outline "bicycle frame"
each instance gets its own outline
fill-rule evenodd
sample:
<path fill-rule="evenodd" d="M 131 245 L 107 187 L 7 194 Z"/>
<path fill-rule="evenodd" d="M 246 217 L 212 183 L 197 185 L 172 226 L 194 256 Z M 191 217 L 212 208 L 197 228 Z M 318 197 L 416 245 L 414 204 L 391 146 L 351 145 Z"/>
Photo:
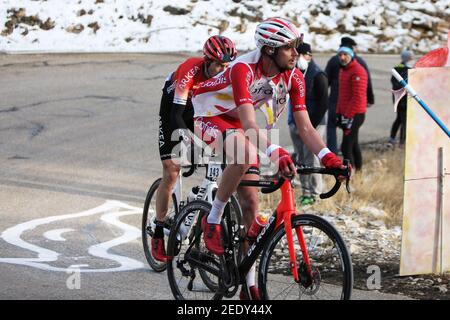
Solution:
<path fill-rule="evenodd" d="M 253 244 L 249 248 L 247 254 L 239 265 L 238 267 L 240 275 L 241 283 L 245 280 L 245 276 L 248 272 L 256 260 L 263 249 L 268 239 L 273 236 L 274 232 L 284 223 L 290 259 L 290 264 L 291 272 L 296 282 L 300 281 L 298 272 L 295 249 L 294 248 L 294 240 L 292 230 L 291 219 L 296 213 L 296 209 L 294 193 L 294 188 L 289 180 L 285 180 L 280 189 L 281 191 L 281 199 L 277 207 L 265 228 L 263 228 Z M 296 233 L 303 256 L 303 260 L 310 275 L 311 267 L 308 252 L 301 227 L 296 227 Z M 250 181 L 242 181 L 240 185 L 243 186 L 261 186 L 258 181 L 254 182 Z"/>
<path fill-rule="evenodd" d="M 220 174 L 219 171 L 211 173 L 212 170 L 216 170 L 221 164 L 209 163 L 205 165 L 206 169 L 206 173 L 200 185 L 198 186 L 199 190 L 194 200 L 204 200 L 212 203 L 213 195 L 213 191 L 218 188 L 217 182 L 217 178 Z M 177 180 L 172 192 L 176 197 L 177 204 L 179 207 L 181 202 L 182 196 L 182 174 L 179 174 Z"/>
<path fill-rule="evenodd" d="M 213 194 L 214 190 L 218 188 L 217 179 L 221 172 L 218 168 L 221 164 L 212 163 L 208 163 L 205 167 L 206 167 L 206 173 L 201 183 L 198 187 L 198 192 L 194 200 L 202 200 L 207 201 L 211 203 L 213 200 Z M 182 194 L 183 187 L 182 178 L 183 174 L 179 174 L 175 185 L 171 193 L 175 195 L 176 204 L 177 208 L 176 207 L 175 216 L 181 211 L 181 207 L 186 203 L 180 199 L 183 199 Z M 153 220 L 149 225 L 154 229 L 156 226 Z M 169 229 L 164 229 L 165 234 L 168 236 L 170 231 Z"/>
<path fill-rule="evenodd" d="M 289 263 L 290 271 L 296 283 L 302 284 L 305 288 L 310 286 L 315 276 L 305 239 L 303 229 L 301 224 L 295 227 L 295 231 L 301 251 L 301 261 L 297 263 L 297 255 L 294 246 L 294 233 L 292 229 L 292 219 L 297 213 L 295 202 L 294 188 L 290 179 L 280 177 L 274 181 L 256 180 L 249 180 L 241 181 L 239 186 L 248 187 L 260 187 L 262 193 L 270 193 L 281 189 L 281 198 L 267 225 L 259 233 L 254 242 L 250 243 L 247 251 L 239 263 L 235 261 L 242 251 L 238 252 L 243 248 L 242 236 L 230 230 L 234 230 L 229 210 L 224 210 L 224 218 L 221 223 L 224 237 L 225 253 L 220 258 L 220 263 L 210 254 L 194 248 L 194 245 L 203 233 L 199 222 L 189 236 L 189 246 L 183 258 L 182 263 L 188 263 L 193 268 L 200 268 L 222 279 L 222 284 L 219 288 L 224 296 L 229 297 L 234 295 L 238 284 L 246 285 L 246 276 L 261 253 L 271 243 L 271 239 L 280 231 L 284 231 L 289 254 Z M 326 199 L 334 195 L 340 188 L 342 181 L 346 181 L 347 192 L 349 189 L 349 182 L 351 170 L 347 163 L 346 169 L 336 168 L 321 168 L 301 167 L 296 170 L 298 174 L 308 174 L 315 173 L 333 175 L 336 181 L 331 190 L 320 195 L 320 199 Z M 193 215 L 201 211 L 205 215 L 211 209 L 200 201 L 192 204 L 191 211 Z M 265 273 L 261 271 L 259 275 L 264 284 L 267 280 Z M 240 231 L 243 225 L 239 225 Z M 269 258 L 265 255 L 264 259 Z"/>

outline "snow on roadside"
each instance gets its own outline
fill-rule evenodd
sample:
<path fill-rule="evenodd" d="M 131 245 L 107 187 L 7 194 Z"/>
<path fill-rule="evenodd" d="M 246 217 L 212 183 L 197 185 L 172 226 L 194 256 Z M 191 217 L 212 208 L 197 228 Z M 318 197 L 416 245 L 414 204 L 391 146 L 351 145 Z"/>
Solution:
<path fill-rule="evenodd" d="M 109 51 L 144 52 L 199 51 L 204 41 L 210 35 L 220 33 L 233 39 L 240 50 L 254 49 L 253 33 L 257 22 L 271 16 L 284 16 L 296 21 L 305 35 L 305 40 L 312 43 L 315 51 L 335 51 L 342 36 L 349 35 L 355 38 L 361 52 L 397 52 L 408 46 L 418 52 L 427 52 L 446 43 L 446 32 L 450 29 L 450 4 L 448 0 L 439 0 L 432 2 L 424 0 L 397 2 L 393 0 L 334 0 L 263 0 L 258 2 L 247 0 L 181 0 L 174 2 L 170 0 L 37 0 L 0 0 L 0 51 L 74 51 L 105 52 Z M 41 22 L 31 25 L 27 19 L 13 19 L 11 9 L 24 8 L 26 17 L 37 15 Z M 48 20 L 48 24 L 43 27 L 41 23 Z"/>

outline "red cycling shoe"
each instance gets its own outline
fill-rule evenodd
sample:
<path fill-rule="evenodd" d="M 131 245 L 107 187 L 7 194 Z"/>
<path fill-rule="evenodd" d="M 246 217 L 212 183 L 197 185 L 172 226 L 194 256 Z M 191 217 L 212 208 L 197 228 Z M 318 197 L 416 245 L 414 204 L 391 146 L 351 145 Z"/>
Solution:
<path fill-rule="evenodd" d="M 259 289 L 255 286 L 252 286 L 249 288 L 252 299 L 253 300 L 261 300 L 259 293 Z M 240 300 L 250 300 L 246 292 L 242 289 L 241 288 L 240 294 L 239 296 Z"/>
<path fill-rule="evenodd" d="M 167 262 L 167 257 L 165 249 L 164 240 L 163 238 L 152 238 L 151 241 L 151 253 L 154 259 L 161 262 Z"/>
<path fill-rule="evenodd" d="M 220 224 L 211 224 L 207 222 L 207 218 L 205 215 L 202 219 L 202 224 L 203 236 L 206 248 L 211 252 L 219 256 L 224 254 L 224 249 L 222 244 L 221 233 L 221 228 Z"/>

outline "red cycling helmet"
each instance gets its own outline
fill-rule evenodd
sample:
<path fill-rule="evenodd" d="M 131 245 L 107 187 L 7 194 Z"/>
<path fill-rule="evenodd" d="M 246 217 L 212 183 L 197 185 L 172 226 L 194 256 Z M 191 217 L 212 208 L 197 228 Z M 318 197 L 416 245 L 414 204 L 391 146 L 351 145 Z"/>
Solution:
<path fill-rule="evenodd" d="M 236 57 L 237 51 L 233 42 L 229 38 L 222 36 L 211 36 L 205 43 L 203 48 L 203 52 L 206 58 L 223 63 L 232 62 Z"/>

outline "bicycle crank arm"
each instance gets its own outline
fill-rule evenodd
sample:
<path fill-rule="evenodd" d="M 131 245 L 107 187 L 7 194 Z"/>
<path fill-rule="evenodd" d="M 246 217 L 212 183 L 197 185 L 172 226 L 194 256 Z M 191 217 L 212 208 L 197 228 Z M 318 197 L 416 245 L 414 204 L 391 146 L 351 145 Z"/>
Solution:
<path fill-rule="evenodd" d="M 213 257 L 194 248 L 192 248 L 189 252 L 185 254 L 184 259 L 188 262 L 194 267 L 197 267 L 202 269 L 220 278 L 221 274 L 221 273 L 219 269 L 212 266 L 206 263 L 211 263 L 217 266 L 218 264 L 216 260 Z"/>

